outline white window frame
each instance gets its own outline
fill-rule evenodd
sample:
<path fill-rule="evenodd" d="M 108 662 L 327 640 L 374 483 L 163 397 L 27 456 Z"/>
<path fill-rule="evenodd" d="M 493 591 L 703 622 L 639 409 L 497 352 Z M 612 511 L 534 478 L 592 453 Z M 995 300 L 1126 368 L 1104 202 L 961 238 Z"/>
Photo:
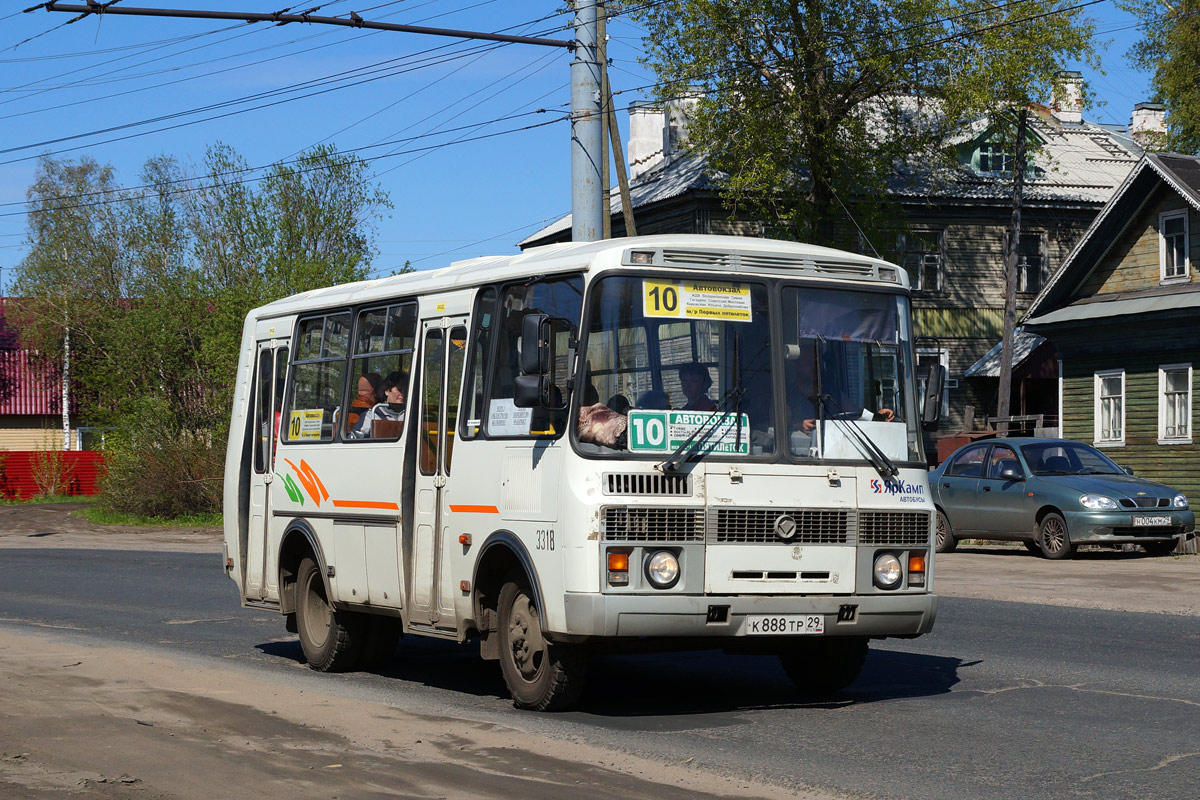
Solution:
<path fill-rule="evenodd" d="M 1163 445 L 1192 444 L 1192 389 L 1193 375 L 1191 363 L 1174 364 L 1160 365 L 1158 369 L 1158 444 Z M 1187 378 L 1186 407 L 1186 435 L 1168 437 L 1166 430 L 1167 414 L 1166 391 L 1166 378 L 1168 372 L 1180 372 L 1186 370 Z"/>
<path fill-rule="evenodd" d="M 915 347 L 914 353 L 918 360 L 922 356 L 936 356 L 940 365 L 946 370 L 946 379 L 943 386 L 940 420 L 945 420 L 949 418 L 949 392 L 952 387 L 952 380 L 949 377 L 949 352 L 947 347 Z M 919 384 L 923 396 L 924 393 L 923 384 Z M 957 381 L 954 381 L 953 386 L 957 386 Z M 919 403 L 922 398 L 918 398 Z"/>
<path fill-rule="evenodd" d="M 1125 445 L 1126 421 L 1126 385 L 1124 368 L 1115 370 L 1097 371 L 1094 374 L 1094 415 L 1093 444 L 1098 447 L 1119 447 Z M 1121 426 L 1121 434 L 1119 438 L 1101 439 L 1102 400 L 1101 391 L 1103 379 L 1115 377 L 1120 378 L 1121 384 L 1120 398 Z"/>
<path fill-rule="evenodd" d="M 945 235 L 945 228 L 930 228 L 913 229 L 910 233 L 901 234 L 901 266 L 910 274 L 910 283 L 913 291 L 928 294 L 939 294 L 945 291 L 946 282 Z M 936 251 L 931 253 L 922 247 L 919 252 L 923 254 L 919 264 L 915 266 L 915 275 L 909 264 L 909 246 L 914 237 L 932 235 L 936 238 Z M 935 265 L 936 285 L 932 287 L 925 285 L 925 273 L 927 265 Z M 932 257 L 934 261 L 927 261 Z"/>
<path fill-rule="evenodd" d="M 1037 286 L 1031 288 L 1027 279 L 1028 273 L 1026 269 L 1027 264 L 1022 264 L 1023 256 L 1018 241 L 1017 254 L 1017 269 L 1018 293 L 1027 294 L 1037 294 L 1045 284 L 1048 276 L 1048 236 L 1045 230 L 1026 230 L 1021 233 L 1022 238 L 1030 238 L 1037 237 L 1038 245 L 1038 252 L 1036 256 L 1040 261 L 1038 268 Z"/>
<path fill-rule="evenodd" d="M 1186 209 L 1159 213 L 1158 226 L 1160 250 L 1160 283 L 1167 284 L 1180 283 L 1189 281 L 1191 272 L 1190 261 L 1190 246 L 1189 215 Z M 1184 257 L 1182 275 L 1167 276 L 1168 244 L 1165 229 L 1166 222 L 1182 218 L 1183 226 L 1182 234 L 1184 245 L 1183 249 Z"/>

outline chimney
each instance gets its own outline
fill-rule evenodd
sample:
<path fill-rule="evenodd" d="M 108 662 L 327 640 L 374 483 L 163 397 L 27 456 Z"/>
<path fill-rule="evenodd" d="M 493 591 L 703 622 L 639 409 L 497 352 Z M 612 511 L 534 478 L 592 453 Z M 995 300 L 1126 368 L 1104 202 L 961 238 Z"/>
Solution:
<path fill-rule="evenodd" d="M 627 155 L 630 181 L 661 163 L 664 158 L 664 146 L 665 113 L 662 107 L 645 101 L 636 101 L 629 104 L 629 138 Z"/>
<path fill-rule="evenodd" d="M 1165 106 L 1157 103 L 1142 102 L 1135 105 L 1129 125 L 1129 134 L 1138 144 L 1147 149 L 1161 145 L 1166 136 L 1165 113 Z"/>
<path fill-rule="evenodd" d="M 692 112 L 701 95 L 697 92 L 668 101 L 666 113 L 666 128 L 664 132 L 664 149 L 666 160 L 670 162 L 682 154 L 687 141 L 687 133 Z"/>
<path fill-rule="evenodd" d="M 1056 84 L 1053 91 L 1051 106 L 1053 118 L 1060 123 L 1072 123 L 1077 124 L 1082 122 L 1083 97 L 1082 88 L 1082 74 L 1077 71 L 1061 71 L 1056 74 Z"/>

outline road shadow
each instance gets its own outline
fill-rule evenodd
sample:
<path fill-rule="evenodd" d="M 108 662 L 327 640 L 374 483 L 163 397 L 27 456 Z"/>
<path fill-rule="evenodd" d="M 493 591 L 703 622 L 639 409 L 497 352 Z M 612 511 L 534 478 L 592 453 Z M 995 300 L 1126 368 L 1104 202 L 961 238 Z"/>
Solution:
<path fill-rule="evenodd" d="M 859 678 L 842 692 L 817 696 L 803 692 L 785 674 L 776 656 L 729 655 L 717 650 L 646 654 L 596 654 L 591 658 L 586 686 L 577 709 L 565 714 L 580 721 L 603 720 L 618 727 L 643 730 L 664 730 L 745 724 L 745 720 L 727 717 L 728 712 L 804 708 L 833 710 L 861 704 L 945 694 L 959 681 L 958 670 L 967 664 L 961 659 L 871 648 Z M 388 663 L 367 671 L 374 674 L 481 698 L 510 698 L 497 663 L 480 660 L 477 643 L 459 644 L 412 636 L 403 638 Z M 299 641 L 261 643 L 256 647 L 264 654 L 303 664 Z"/>
<path fill-rule="evenodd" d="M 1150 554 L 1141 549 L 1131 550 L 1116 549 L 1118 546 L 1084 545 L 1074 553 L 1070 560 L 1086 562 L 1121 561 L 1149 559 L 1165 559 L 1170 557 Z M 1049 563 L 1047 560 L 1021 546 L 1014 547 L 999 545 L 964 545 L 960 544 L 953 553 L 964 555 L 987 555 L 1018 559 L 1029 559 L 1036 563 Z"/>

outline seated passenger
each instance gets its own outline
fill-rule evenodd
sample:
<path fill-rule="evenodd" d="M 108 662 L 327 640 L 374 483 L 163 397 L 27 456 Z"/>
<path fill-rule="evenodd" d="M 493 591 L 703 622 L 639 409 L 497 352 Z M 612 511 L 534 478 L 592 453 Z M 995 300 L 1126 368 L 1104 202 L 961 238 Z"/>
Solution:
<path fill-rule="evenodd" d="M 684 409 L 695 411 L 714 411 L 716 407 L 712 399 L 708 397 L 707 393 L 712 384 L 712 377 L 707 368 L 701 364 L 691 363 L 682 365 L 678 372 L 682 390 L 687 400 Z"/>
<path fill-rule="evenodd" d="M 399 434 L 399 425 L 405 417 L 404 392 L 408 379 L 399 372 L 392 372 L 382 383 L 384 402 L 379 403 L 361 415 L 358 425 L 351 434 L 353 438 L 374 438 L 376 428 L 395 429 L 394 436 Z M 377 422 L 391 424 L 375 426 Z"/>
<path fill-rule="evenodd" d="M 635 408 L 639 409 L 658 410 L 669 410 L 670 406 L 669 397 L 665 391 L 657 390 L 651 390 L 644 393 L 639 400 Z"/>
<path fill-rule="evenodd" d="M 628 413 L 630 406 L 629 400 L 622 394 L 616 394 L 607 401 L 607 406 L 617 413 L 624 414 Z"/>
<path fill-rule="evenodd" d="M 371 372 L 359 377 L 357 383 L 357 395 L 350 401 L 347 417 L 347 425 L 351 430 L 356 427 L 362 414 L 367 412 L 382 400 L 381 388 L 382 384 L 382 377 L 377 373 Z"/>

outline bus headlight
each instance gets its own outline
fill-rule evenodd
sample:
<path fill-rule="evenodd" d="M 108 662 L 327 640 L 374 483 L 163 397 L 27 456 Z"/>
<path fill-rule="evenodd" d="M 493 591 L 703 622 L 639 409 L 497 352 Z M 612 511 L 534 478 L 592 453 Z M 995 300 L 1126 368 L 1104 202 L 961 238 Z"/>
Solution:
<path fill-rule="evenodd" d="M 902 566 L 898 557 L 891 553 L 881 553 L 875 559 L 873 572 L 875 585 L 883 589 L 893 589 L 899 585 L 903 574 Z"/>
<path fill-rule="evenodd" d="M 645 574 L 649 582 L 658 589 L 667 589 L 672 587 L 677 583 L 680 576 L 680 568 L 678 559 L 674 553 L 664 550 L 653 552 L 645 561 Z"/>

